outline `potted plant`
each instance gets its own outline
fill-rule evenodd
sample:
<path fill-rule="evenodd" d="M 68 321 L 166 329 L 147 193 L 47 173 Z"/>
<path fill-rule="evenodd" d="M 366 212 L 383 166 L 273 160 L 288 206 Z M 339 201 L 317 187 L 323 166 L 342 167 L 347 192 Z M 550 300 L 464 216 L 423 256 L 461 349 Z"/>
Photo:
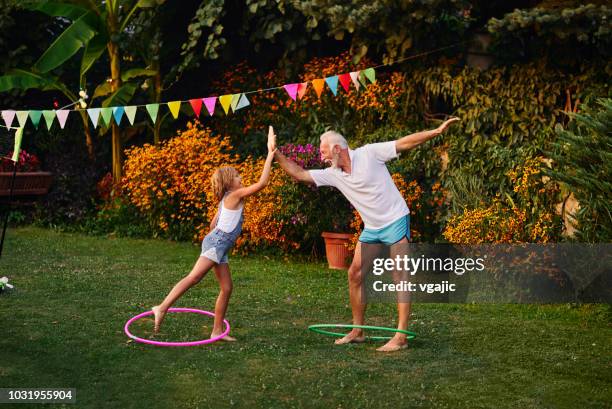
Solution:
<path fill-rule="evenodd" d="M 21 150 L 17 164 L 11 160 L 12 153 L 7 157 L 2 157 L 0 161 L 0 197 L 11 197 L 11 185 L 12 187 L 12 196 L 39 196 L 47 194 L 52 182 L 52 174 L 49 172 L 44 172 L 40 170 L 40 162 L 36 155 L 27 153 L 25 150 Z"/>
<path fill-rule="evenodd" d="M 349 243 L 354 234 L 350 233 L 324 232 L 321 235 L 325 241 L 326 256 L 328 263 L 329 269 L 347 269 L 350 265 L 350 259 L 352 256 L 352 252 L 349 248 Z"/>

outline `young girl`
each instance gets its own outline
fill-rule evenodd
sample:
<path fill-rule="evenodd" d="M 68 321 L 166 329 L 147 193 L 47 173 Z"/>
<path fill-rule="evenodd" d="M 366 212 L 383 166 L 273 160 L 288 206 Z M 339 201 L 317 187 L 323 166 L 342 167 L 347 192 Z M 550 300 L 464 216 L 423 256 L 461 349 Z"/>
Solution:
<path fill-rule="evenodd" d="M 268 153 L 262 173 L 258 182 L 247 187 L 242 186 L 240 174 L 232 167 L 228 166 L 217 169 L 211 179 L 212 186 L 215 197 L 220 201 L 219 209 L 211 224 L 211 231 L 207 234 L 202 243 L 202 252 L 191 272 L 176 284 L 161 304 L 152 308 L 155 318 L 154 332 L 157 333 L 168 309 L 190 288 L 199 282 L 210 269 L 214 267 L 215 274 L 220 285 L 220 292 L 216 302 L 214 324 L 211 338 L 223 334 L 223 322 L 232 290 L 232 282 L 227 255 L 241 232 L 243 219 L 244 199 L 263 189 L 268 183 L 275 150 L 275 137 L 272 127 L 269 127 L 268 140 Z M 230 342 L 237 340 L 229 335 L 222 339 Z"/>

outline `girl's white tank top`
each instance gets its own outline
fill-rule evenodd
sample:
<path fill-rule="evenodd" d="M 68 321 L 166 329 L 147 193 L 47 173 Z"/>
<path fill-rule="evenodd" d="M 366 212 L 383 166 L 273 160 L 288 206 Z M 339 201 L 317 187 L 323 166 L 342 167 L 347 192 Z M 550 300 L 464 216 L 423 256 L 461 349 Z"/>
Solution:
<path fill-rule="evenodd" d="M 219 214 L 217 222 L 216 227 L 225 232 L 229 233 L 233 231 L 237 226 L 243 211 L 244 206 L 243 202 L 238 209 L 234 210 L 227 209 L 224 205 L 225 196 L 221 202 Z"/>

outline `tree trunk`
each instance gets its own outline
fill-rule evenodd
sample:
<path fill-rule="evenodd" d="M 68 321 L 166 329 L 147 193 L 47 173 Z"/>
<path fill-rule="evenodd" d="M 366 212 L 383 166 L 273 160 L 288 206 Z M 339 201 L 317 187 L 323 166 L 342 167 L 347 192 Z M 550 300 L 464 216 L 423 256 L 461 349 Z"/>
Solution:
<path fill-rule="evenodd" d="M 85 110 L 80 110 L 79 112 L 82 118 L 83 122 L 85 135 L 86 139 L 86 143 L 88 154 L 89 159 L 92 161 L 95 159 L 93 141 L 90 129 L 89 130 L 89 125 L 87 113 Z"/>
<path fill-rule="evenodd" d="M 122 173 L 122 160 L 121 155 L 122 151 L 121 147 L 122 141 L 120 129 L 117 124 L 113 122 L 112 127 L 112 169 L 113 179 L 115 183 L 119 183 L 121 181 Z M 111 88 L 112 92 L 116 91 L 121 87 L 120 64 L 120 59 L 118 45 L 112 42 L 109 42 L 108 49 L 110 61 L 111 77 Z"/>

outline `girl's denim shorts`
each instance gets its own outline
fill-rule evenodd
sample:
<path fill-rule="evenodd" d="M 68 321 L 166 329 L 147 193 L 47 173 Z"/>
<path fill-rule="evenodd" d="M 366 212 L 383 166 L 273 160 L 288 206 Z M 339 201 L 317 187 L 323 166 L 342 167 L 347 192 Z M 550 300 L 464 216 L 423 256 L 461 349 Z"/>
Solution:
<path fill-rule="evenodd" d="M 237 235 L 225 232 L 217 228 L 216 228 L 204 237 L 202 244 L 202 248 L 201 257 L 205 257 L 219 264 L 228 263 L 228 252 L 235 243 Z"/>

